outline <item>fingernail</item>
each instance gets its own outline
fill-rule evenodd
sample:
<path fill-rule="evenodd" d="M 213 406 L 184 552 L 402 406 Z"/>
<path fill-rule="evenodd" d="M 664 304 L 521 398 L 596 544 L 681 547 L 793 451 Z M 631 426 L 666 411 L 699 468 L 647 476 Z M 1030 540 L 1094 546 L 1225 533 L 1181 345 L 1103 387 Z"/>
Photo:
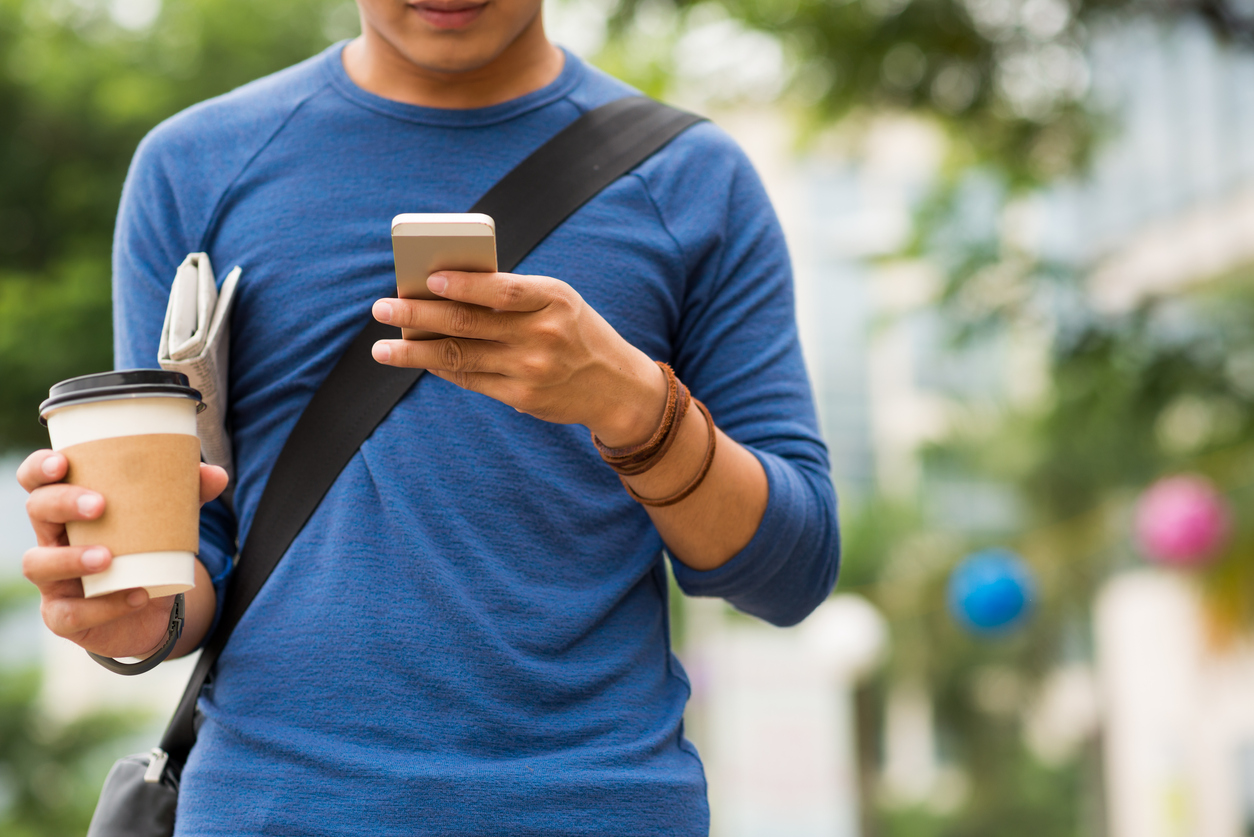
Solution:
<path fill-rule="evenodd" d="M 382 363 L 386 363 L 390 360 L 392 352 L 391 347 L 385 343 L 379 342 L 372 347 L 372 355 L 375 360 Z"/>
<path fill-rule="evenodd" d="M 427 282 L 429 288 L 433 293 L 441 294 L 445 291 L 448 285 L 448 280 L 446 276 L 440 273 L 437 273 L 430 276 Z"/>
<path fill-rule="evenodd" d="M 61 460 L 61 456 L 56 455 L 48 457 L 43 460 L 41 467 L 46 476 L 53 477 L 57 475 Z"/>
<path fill-rule="evenodd" d="M 393 314 L 392 306 L 386 302 L 382 301 L 377 301 L 373 307 L 373 314 L 376 320 L 384 323 L 388 323 L 392 322 Z"/>
<path fill-rule="evenodd" d="M 86 494 L 79 497 L 76 504 L 80 514 L 86 517 L 93 517 L 100 511 L 102 504 L 102 499 L 99 495 L 91 494 Z"/>
<path fill-rule="evenodd" d="M 139 607 L 145 604 L 148 600 L 148 596 L 145 590 L 141 589 L 136 589 L 129 593 L 126 598 L 126 603 L 132 607 Z"/>
<path fill-rule="evenodd" d="M 102 548 L 97 547 L 86 550 L 82 555 L 82 562 L 85 568 L 92 570 L 100 570 L 108 560 L 109 556 L 108 551 Z"/>

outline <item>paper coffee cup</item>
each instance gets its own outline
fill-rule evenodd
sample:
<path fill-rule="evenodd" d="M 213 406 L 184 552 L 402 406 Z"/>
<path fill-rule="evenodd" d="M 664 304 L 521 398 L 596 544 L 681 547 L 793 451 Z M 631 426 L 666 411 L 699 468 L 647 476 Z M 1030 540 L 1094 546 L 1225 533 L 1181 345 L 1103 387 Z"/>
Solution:
<path fill-rule="evenodd" d="M 54 385 L 40 408 L 40 418 L 48 427 L 52 448 L 66 456 L 69 467 L 65 482 L 94 490 L 105 498 L 105 511 L 97 520 L 66 523 L 70 545 L 102 545 L 110 549 L 114 559 L 106 571 L 81 578 L 86 598 L 134 588 L 144 587 L 152 597 L 168 596 L 194 588 L 195 556 L 199 548 L 199 470 L 200 452 L 196 416 L 202 406 L 199 392 L 189 387 L 186 375 L 162 370 L 128 370 L 77 377 Z"/>

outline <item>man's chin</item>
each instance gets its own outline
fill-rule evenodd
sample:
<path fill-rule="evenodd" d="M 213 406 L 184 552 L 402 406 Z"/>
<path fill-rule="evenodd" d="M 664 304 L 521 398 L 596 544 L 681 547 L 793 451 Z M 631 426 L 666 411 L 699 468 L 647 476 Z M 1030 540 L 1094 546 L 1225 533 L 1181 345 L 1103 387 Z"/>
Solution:
<path fill-rule="evenodd" d="M 495 44 L 483 44 L 480 39 L 461 38 L 440 36 L 436 38 L 422 38 L 400 44 L 400 50 L 406 59 L 426 72 L 454 76 L 465 75 L 482 69 L 501 53 L 505 46 L 494 49 Z"/>

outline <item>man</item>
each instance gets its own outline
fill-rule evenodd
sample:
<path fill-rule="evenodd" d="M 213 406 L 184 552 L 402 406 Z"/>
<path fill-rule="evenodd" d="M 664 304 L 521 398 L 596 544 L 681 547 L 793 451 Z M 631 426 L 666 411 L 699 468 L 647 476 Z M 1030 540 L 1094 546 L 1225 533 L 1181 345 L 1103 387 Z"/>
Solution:
<path fill-rule="evenodd" d="M 443 301 L 396 300 L 387 220 L 399 213 L 464 211 L 508 170 L 582 113 L 633 92 L 548 43 L 537 0 L 360 0 L 361 38 L 188 111 L 160 126 L 141 144 L 124 188 L 115 246 L 115 344 L 118 367 L 152 366 L 173 270 L 191 250 L 244 269 L 233 319 L 230 406 L 237 470 L 234 513 L 217 501 L 204 506 L 197 588 L 189 593 L 181 654 L 204 642 L 225 592 L 236 542 L 244 540 L 274 460 L 305 405 L 371 310 L 382 321 L 453 336 L 433 342 L 381 341 L 376 361 L 430 370 L 359 449 L 237 627 L 201 700 L 204 721 L 181 780 L 177 834 L 703 834 L 709 829 L 704 779 L 696 751 L 681 735 L 688 681 L 669 649 L 663 545 L 685 592 L 718 597 L 778 625 L 798 622 L 830 592 L 838 565 L 835 504 L 796 336 L 790 274 L 782 235 L 759 182 L 741 152 L 713 125 L 698 125 L 592 200 L 527 257 L 517 275 L 438 273 L 427 284 Z M 161 643 L 172 603 L 135 590 L 85 601 L 78 578 L 109 565 L 107 550 L 65 546 L 64 522 L 99 516 L 106 499 L 63 484 L 65 458 L 42 450 L 19 469 L 40 546 L 26 554 L 25 574 L 42 589 L 44 620 L 53 631 L 98 654 L 143 656 Z M 717 424 L 711 469 L 690 496 L 668 507 L 643 504 L 693 485 L 711 448 L 705 416 L 690 409 L 658 466 L 620 482 L 588 437 L 620 450 L 647 441 L 662 423 L 669 383 L 655 360 L 668 361 Z M 225 487 L 224 473 L 202 467 L 202 495 L 208 502 Z"/>

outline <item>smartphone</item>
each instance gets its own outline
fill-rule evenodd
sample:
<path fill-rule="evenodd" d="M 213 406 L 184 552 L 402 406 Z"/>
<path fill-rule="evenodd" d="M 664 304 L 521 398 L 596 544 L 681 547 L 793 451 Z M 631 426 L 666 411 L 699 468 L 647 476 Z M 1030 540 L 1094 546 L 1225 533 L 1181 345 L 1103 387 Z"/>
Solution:
<path fill-rule="evenodd" d="M 438 299 L 427 287 L 427 277 L 441 269 L 471 272 L 496 272 L 495 224 L 491 216 L 475 213 L 451 213 L 447 214 L 400 214 L 393 219 L 391 229 L 398 294 L 399 298 Z M 406 339 L 435 339 L 445 335 L 414 329 L 402 328 L 402 336 Z"/>

